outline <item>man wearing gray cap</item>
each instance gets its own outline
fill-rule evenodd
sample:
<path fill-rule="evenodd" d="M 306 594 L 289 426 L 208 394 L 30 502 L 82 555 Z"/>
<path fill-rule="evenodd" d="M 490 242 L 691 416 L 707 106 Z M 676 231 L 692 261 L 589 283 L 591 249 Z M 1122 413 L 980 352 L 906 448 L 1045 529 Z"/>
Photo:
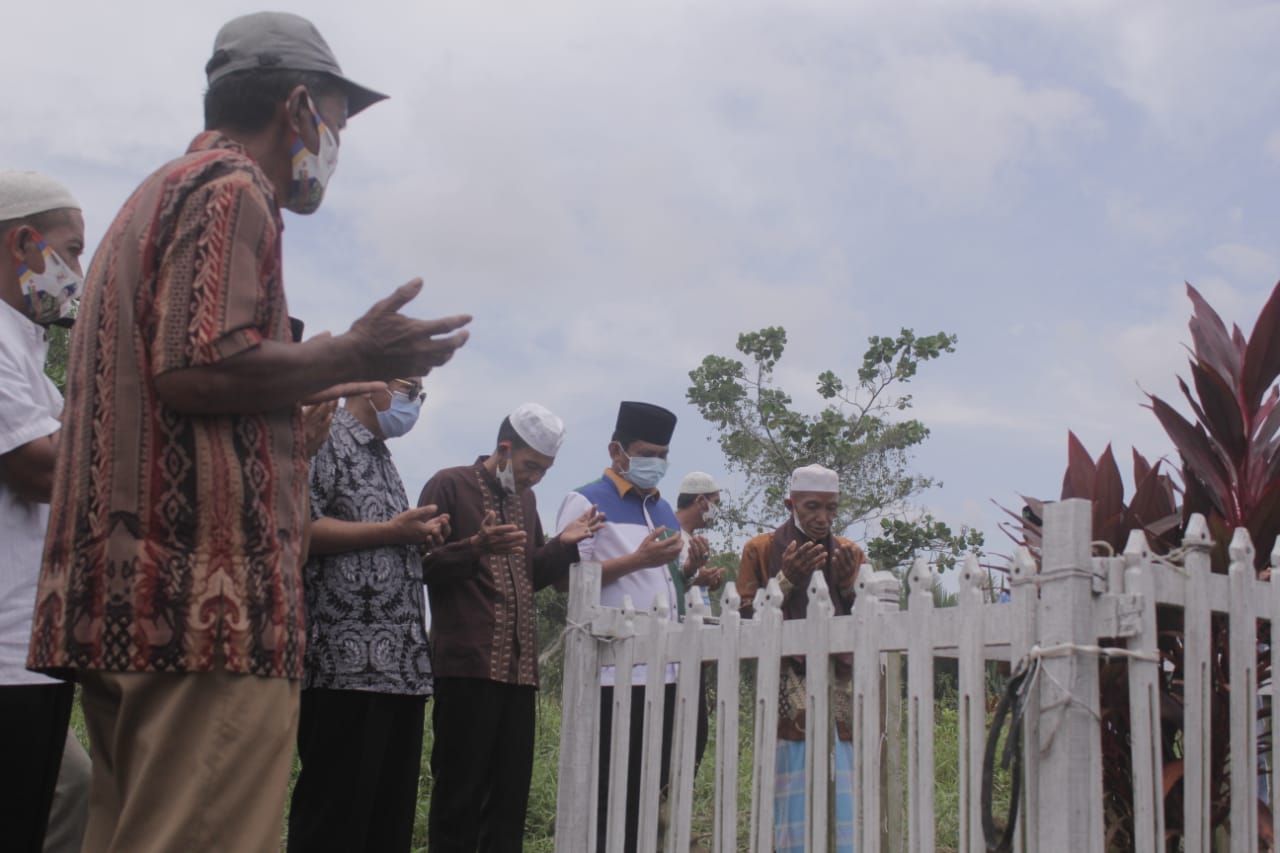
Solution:
<path fill-rule="evenodd" d="M 46 326 L 69 321 L 82 280 L 79 258 L 84 247 L 84 222 L 79 203 L 62 184 L 35 172 L 0 171 L 0 737 L 5 796 L 0 797 L 0 835 L 7 850 L 41 851 L 65 746 L 69 768 L 85 764 L 82 746 L 67 732 L 75 686 L 25 669 L 59 433 L 63 397 L 43 371 L 48 345 Z"/>
<path fill-rule="evenodd" d="M 425 322 L 398 313 L 422 288 L 415 279 L 372 308 L 344 334 L 293 342 L 282 276 L 282 208 L 308 214 L 320 206 L 347 119 L 384 96 L 349 81 L 314 26 L 295 14 L 261 13 L 234 19 L 220 30 L 206 68 L 205 125 L 184 155 L 159 168 L 133 193 L 108 230 L 89 271 L 72 344 L 60 449 L 28 663 L 41 672 L 73 672 L 79 677 L 95 766 L 86 850 L 276 850 L 296 733 L 304 638 L 302 567 L 309 519 L 302 402 L 338 396 L 340 384 L 422 374 L 446 361 L 466 339 L 466 315 Z"/>

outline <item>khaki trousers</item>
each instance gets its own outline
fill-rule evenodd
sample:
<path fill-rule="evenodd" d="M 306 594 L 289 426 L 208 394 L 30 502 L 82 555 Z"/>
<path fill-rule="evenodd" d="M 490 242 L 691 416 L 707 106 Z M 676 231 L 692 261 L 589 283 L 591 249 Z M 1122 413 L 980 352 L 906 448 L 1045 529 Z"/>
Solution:
<path fill-rule="evenodd" d="M 299 682 L 283 679 L 234 674 L 218 669 L 211 672 L 180 674 L 115 673 L 89 670 L 81 674 L 83 708 L 91 746 L 92 780 L 84 850 L 95 853 L 185 851 L 244 853 L 276 851 L 280 848 L 283 814 L 298 721 Z"/>

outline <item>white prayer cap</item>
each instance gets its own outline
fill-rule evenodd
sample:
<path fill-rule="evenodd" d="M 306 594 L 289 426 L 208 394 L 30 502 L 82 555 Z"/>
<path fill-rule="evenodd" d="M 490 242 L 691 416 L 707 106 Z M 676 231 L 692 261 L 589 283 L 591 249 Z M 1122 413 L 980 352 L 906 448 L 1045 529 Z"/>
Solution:
<path fill-rule="evenodd" d="M 36 214 L 63 208 L 81 209 L 81 205 L 64 185 L 37 172 L 0 170 L 0 221 L 24 218 Z"/>
<path fill-rule="evenodd" d="M 555 457 L 564 439 L 565 428 L 562 420 L 546 408 L 536 403 L 526 403 L 516 408 L 509 416 L 509 420 L 516 433 L 535 451 L 546 456 Z"/>
<path fill-rule="evenodd" d="M 813 464 L 793 470 L 790 493 L 808 492 L 839 493 L 839 481 L 838 474 L 834 471 L 817 464 Z"/>
<path fill-rule="evenodd" d="M 696 471 L 688 474 L 681 480 L 677 494 L 699 495 L 712 494 L 719 492 L 721 488 L 716 482 L 711 475 L 700 471 Z"/>

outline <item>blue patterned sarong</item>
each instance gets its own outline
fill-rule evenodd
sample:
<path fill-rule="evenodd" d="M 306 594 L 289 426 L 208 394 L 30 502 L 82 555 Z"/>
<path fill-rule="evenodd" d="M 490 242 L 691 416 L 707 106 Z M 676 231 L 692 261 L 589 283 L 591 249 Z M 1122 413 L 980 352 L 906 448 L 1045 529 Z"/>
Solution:
<path fill-rule="evenodd" d="M 789 741 L 779 740 L 776 752 L 776 776 L 774 802 L 774 853 L 805 853 L 805 743 L 801 741 Z M 835 762 L 834 823 L 836 853 L 854 853 L 853 774 L 853 743 L 834 738 Z"/>

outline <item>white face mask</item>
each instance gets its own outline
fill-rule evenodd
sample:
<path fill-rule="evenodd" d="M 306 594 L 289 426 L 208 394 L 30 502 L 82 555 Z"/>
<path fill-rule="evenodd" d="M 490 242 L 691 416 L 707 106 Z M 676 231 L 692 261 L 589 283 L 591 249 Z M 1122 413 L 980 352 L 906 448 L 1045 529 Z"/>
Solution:
<path fill-rule="evenodd" d="M 499 467 L 497 471 L 497 478 L 505 493 L 514 495 L 516 492 L 516 487 L 513 466 L 509 458 L 506 462 L 505 467 Z"/>
<path fill-rule="evenodd" d="M 43 257 L 44 270 L 38 274 L 25 263 L 18 267 L 19 284 L 26 303 L 26 313 L 36 323 L 42 325 L 71 325 L 75 318 L 78 305 L 77 295 L 82 288 L 83 280 L 45 241 L 37 235 L 39 249 Z"/>
<path fill-rule="evenodd" d="M 318 209 L 322 202 L 327 184 L 336 169 L 339 145 L 335 136 L 312 106 L 312 113 L 319 137 L 319 153 L 313 153 L 304 144 L 300 135 L 296 136 L 292 148 L 292 174 L 289 199 L 284 207 L 298 214 L 309 214 Z"/>
<path fill-rule="evenodd" d="M 703 514 L 702 519 L 704 525 L 711 526 L 717 521 L 720 516 L 721 509 L 718 503 L 711 503 Z"/>

